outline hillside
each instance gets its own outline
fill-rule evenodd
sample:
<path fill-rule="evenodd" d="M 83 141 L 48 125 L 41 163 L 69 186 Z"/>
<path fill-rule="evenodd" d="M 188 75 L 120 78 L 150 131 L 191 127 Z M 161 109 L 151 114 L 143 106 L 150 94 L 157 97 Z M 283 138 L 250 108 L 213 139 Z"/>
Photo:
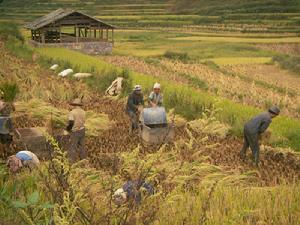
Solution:
<path fill-rule="evenodd" d="M 215 0 L 210 1 L 198 0 L 185 0 L 181 1 L 175 0 L 146 0 L 140 1 L 132 0 L 120 1 L 116 0 L 110 1 L 104 1 L 94 0 L 89 1 L 67 0 L 69 1 L 57 0 L 50 1 L 34 0 L 30 1 L 4 0 L 0 5 L 0 20 L 5 21 L 13 19 L 21 24 L 32 20 L 49 12 L 61 7 L 79 9 L 115 25 L 121 28 L 161 28 L 161 27 L 186 29 L 198 31 L 219 31 L 258 32 L 285 32 L 299 33 L 300 15 L 300 10 L 299 1 L 295 0 L 286 1 L 278 0 L 268 0 L 260 1 L 254 0 L 250 1 L 242 0 L 228 0 L 220 2 Z"/>
<path fill-rule="evenodd" d="M 191 13 L 195 13 L 203 15 L 213 15 L 217 16 L 222 15 L 227 15 L 233 13 L 279 13 L 299 13 L 300 7 L 300 2 L 297 0 L 249 0 L 227 0 L 223 1 L 213 0 L 208 1 L 202 0 L 172 0 L 172 10 L 179 12 Z"/>
<path fill-rule="evenodd" d="M 107 80 L 113 79 L 122 70 L 95 57 L 64 49 L 30 49 L 16 39 L 9 39 L 7 32 L 0 42 L 0 55 L 3 60 L 0 66 L 0 74 L 6 79 L 10 78 L 18 84 L 20 91 L 16 99 L 16 110 L 14 120 L 16 127 L 45 126 L 47 116 L 51 112 L 55 118 L 56 112 L 68 112 L 68 103 L 78 94 L 84 94 L 84 109 L 98 116 L 95 121 L 99 120 L 99 115 L 107 115 L 110 125 L 103 130 L 104 120 L 99 121 L 102 129 L 94 135 L 87 135 L 86 139 L 87 159 L 71 165 L 63 153 L 65 149 L 55 148 L 52 160 L 43 161 L 39 170 L 23 170 L 15 176 L 10 176 L 4 162 L 9 153 L 4 146 L 0 146 L 0 208 L 0 224 L 87 224 L 92 225 L 109 224 L 137 225 L 141 224 L 158 225 L 203 224 L 212 225 L 229 223 L 234 225 L 267 224 L 272 220 L 275 225 L 294 225 L 299 221 L 300 155 L 288 149 L 263 146 L 261 153 L 261 166 L 257 168 L 253 167 L 249 154 L 248 158 L 244 163 L 237 154 L 242 145 L 242 140 L 228 133 L 228 126 L 215 118 L 217 111 L 214 107 L 208 108 L 212 104 L 197 105 L 206 95 L 182 84 L 178 85 L 169 79 L 163 83 L 166 106 L 172 107 L 169 96 L 175 96 L 178 90 L 180 94 L 176 95 L 177 101 L 197 111 L 205 110 L 207 116 L 189 122 L 177 114 L 174 121 L 176 125 L 176 137 L 174 141 L 161 147 L 143 145 L 136 134 L 129 134 L 129 121 L 124 111 L 125 99 L 102 96 Z M 142 202 L 129 201 L 125 204 L 116 205 L 111 194 L 127 181 L 133 179 L 139 179 L 148 181 L 155 189 L 155 194 L 148 197 L 142 188 L 138 187 L 142 193 Z M 76 70 L 93 71 L 95 77 L 85 80 L 79 80 L 57 77 L 57 72 L 69 66 Z M 145 93 L 150 90 L 155 78 L 130 69 L 128 79 L 142 84 Z M 231 104 L 229 108 L 233 106 L 234 114 L 247 113 L 250 107 L 240 106 L 226 101 L 226 105 Z M 54 63 L 59 63 L 59 69 L 53 72 L 47 68 Z M 194 102 L 188 102 L 191 98 L 190 92 L 197 97 Z M 295 126 L 286 128 L 298 132 Z M 293 126 L 298 120 L 291 120 Z"/>

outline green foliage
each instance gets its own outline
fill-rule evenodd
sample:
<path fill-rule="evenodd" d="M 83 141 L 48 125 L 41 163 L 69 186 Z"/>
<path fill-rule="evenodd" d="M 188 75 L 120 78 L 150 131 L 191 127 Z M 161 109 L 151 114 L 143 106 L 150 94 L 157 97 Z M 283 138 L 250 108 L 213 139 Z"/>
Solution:
<path fill-rule="evenodd" d="M 285 55 L 278 55 L 273 57 L 273 61 L 277 63 L 284 69 L 286 69 L 293 72 L 294 73 L 298 75 L 300 75 L 300 57 Z"/>
<path fill-rule="evenodd" d="M 21 33 L 17 25 L 18 24 L 6 22 L 0 22 L 0 39 L 5 40 L 5 41 L 9 39 L 9 37 L 14 37 L 20 41 L 23 42 L 24 40 L 24 38 Z"/>
<path fill-rule="evenodd" d="M 0 83 L 0 89 L 4 94 L 3 99 L 4 97 L 4 101 L 9 102 L 13 102 L 15 100 L 17 93 L 18 95 L 19 89 L 17 83 L 14 81 L 3 81 L 1 82 Z"/>
<path fill-rule="evenodd" d="M 0 22 L 0 39 L 4 39 L 6 48 L 10 50 L 13 54 L 17 56 L 27 60 L 30 61 L 32 60 L 32 55 L 33 51 L 26 45 L 24 43 L 24 38 L 21 33 L 18 27 L 15 23 L 10 23 Z"/>
<path fill-rule="evenodd" d="M 6 42 L 5 41 L 5 46 L 12 54 L 21 58 L 27 61 L 32 61 L 33 50 L 21 41 L 14 37 L 10 36 Z"/>
<path fill-rule="evenodd" d="M 166 58 L 174 60 L 178 60 L 183 62 L 187 62 L 191 59 L 190 58 L 187 52 L 180 52 L 166 51 L 163 56 Z"/>
<path fill-rule="evenodd" d="M 35 172 L 31 173 L 28 177 L 28 171 L 22 171 L 16 178 L 9 177 L 9 174 L 7 172 L 7 168 L 4 168 L 0 163 L 0 210 L 1 222 L 4 222 L 4 224 L 22 224 L 27 225 L 44 224 L 48 224 L 49 219 L 50 215 L 50 209 L 54 206 L 46 201 L 44 197 L 40 192 L 37 183 L 37 182 L 41 181 L 37 178 L 37 173 Z"/>
<path fill-rule="evenodd" d="M 203 80 L 198 77 L 193 76 L 189 74 L 180 74 L 180 76 L 181 76 L 188 80 L 189 84 L 194 87 L 197 88 L 204 90 L 208 90 L 208 86 L 207 82 Z"/>
<path fill-rule="evenodd" d="M 103 93 L 111 84 L 120 74 L 119 73 L 116 69 L 112 69 L 108 68 L 110 69 L 104 69 L 100 71 L 96 71 L 96 74 L 91 77 L 89 77 L 86 81 L 88 85 L 98 91 Z"/>
<path fill-rule="evenodd" d="M 123 69 L 121 73 L 121 77 L 123 77 L 124 78 L 122 86 L 122 91 L 121 96 L 125 97 L 126 96 L 127 96 L 132 92 L 133 84 L 130 74 L 130 70 L 126 68 L 124 69 Z"/>

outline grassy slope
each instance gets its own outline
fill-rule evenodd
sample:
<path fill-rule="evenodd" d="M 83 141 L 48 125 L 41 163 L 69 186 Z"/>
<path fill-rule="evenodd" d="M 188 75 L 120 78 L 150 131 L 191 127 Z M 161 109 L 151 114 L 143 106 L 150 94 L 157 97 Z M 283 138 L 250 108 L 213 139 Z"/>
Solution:
<path fill-rule="evenodd" d="M 259 221 L 263 224 L 271 220 L 276 224 L 295 224 L 299 216 L 299 184 L 278 185 L 274 187 L 258 187 L 250 182 L 252 172 L 239 175 L 228 173 L 221 168 L 202 162 L 205 154 L 202 149 L 187 147 L 187 151 L 176 149 L 170 152 L 159 151 L 152 154 L 137 154 L 138 150 L 125 152 L 117 155 L 127 164 L 121 164 L 117 175 L 112 177 L 111 172 L 105 170 L 95 171 L 86 164 L 79 166 L 73 165 L 69 182 L 75 186 L 76 184 L 75 194 L 81 194 L 84 189 L 92 198 L 87 198 L 85 194 L 80 197 L 80 202 L 64 200 L 58 202 L 45 193 L 50 182 L 54 188 L 56 184 L 53 178 L 44 179 L 45 177 L 56 176 L 52 173 L 41 173 L 37 170 L 30 171 L 24 170 L 15 177 L 7 175 L 7 169 L 0 160 L 0 207 L 4 210 L 0 210 L 0 224 L 49 224 L 45 221 L 50 220 L 52 213 L 50 208 L 68 204 L 69 209 L 74 205 L 90 212 L 89 207 L 95 201 L 98 206 L 94 217 L 118 218 L 118 210 L 126 209 L 127 205 L 119 207 L 111 213 L 106 213 L 109 208 L 111 195 L 106 192 L 107 185 L 115 191 L 124 181 L 119 171 L 124 171 L 137 177 L 146 172 L 151 164 L 152 168 L 147 180 L 152 181 L 157 179 L 160 185 L 155 185 L 156 194 L 151 198 L 145 198 L 137 209 L 137 215 L 138 221 L 144 221 L 154 216 L 155 220 L 148 223 L 154 225 L 165 224 L 176 225 L 182 224 L 188 220 L 190 224 L 199 224 L 207 212 L 208 217 L 206 224 L 232 224 L 236 225 L 249 224 L 254 221 Z M 84 70 L 94 65 L 99 69 L 108 69 L 109 65 L 102 63 L 97 58 L 62 49 L 57 49 L 56 54 L 52 50 L 44 52 L 51 56 L 59 54 L 62 59 L 67 59 L 81 65 Z M 152 83 L 153 78 L 140 74 L 132 73 L 134 80 L 146 82 L 147 78 Z M 47 171 L 46 165 L 42 163 L 41 171 Z M 217 180 L 219 182 L 212 192 L 212 187 Z M 22 217 L 14 215 L 22 210 Z M 81 178 L 86 172 L 90 177 Z M 42 217 L 38 212 L 43 207 Z M 55 187 L 56 193 L 59 193 L 60 189 Z M 166 175 L 161 181 L 158 177 Z M 31 220 L 35 222 L 29 223 L 23 222 Z M 210 204 L 206 210 L 205 204 Z M 24 220 L 25 215 L 30 219 Z M 201 146 L 205 145 L 202 139 Z M 153 210 L 156 214 L 150 214 Z M 79 183 L 78 179 L 84 181 Z M 187 157 L 192 157 L 189 161 Z M 49 180 L 46 185 L 45 180 Z M 171 84 L 167 88 L 171 88 Z M 61 168 L 61 164 L 57 163 Z M 211 196 L 207 193 L 211 192 Z"/>
<path fill-rule="evenodd" d="M 225 99 L 210 95 L 206 93 L 192 88 L 186 85 L 180 85 L 160 78 L 159 82 L 161 82 L 164 88 L 164 92 L 165 104 L 167 108 L 175 108 L 178 113 L 188 118 L 195 118 L 200 117 L 205 108 L 210 108 L 214 103 L 217 108 L 222 108 L 222 111 L 218 113 L 217 118 L 221 121 L 230 124 L 232 127 L 232 131 L 236 134 L 241 134 L 243 123 L 252 116 L 259 112 L 257 108 L 241 105 Z M 42 48 L 38 50 L 42 55 L 53 59 L 53 62 L 60 60 L 68 61 L 73 67 L 76 67 L 83 71 L 90 71 L 90 67 L 94 67 L 98 74 L 103 74 L 108 72 L 115 67 L 100 60 L 96 57 L 89 56 L 84 54 L 64 49 L 48 48 Z M 299 137 L 300 131 L 300 121 L 296 119 L 281 116 L 275 120 L 271 127 L 276 140 L 276 143 L 283 146 L 289 146 L 299 151 L 300 149 Z M 152 77 L 133 72 L 129 74 L 133 80 L 133 83 L 138 83 L 143 86 L 145 93 L 148 93 L 151 89 L 153 83 L 158 80 Z"/>
<path fill-rule="evenodd" d="M 254 187 L 248 183 L 248 175 L 250 180 L 251 174 L 233 175 L 228 174 L 218 167 L 202 163 L 203 149 L 188 147 L 186 152 L 176 149 L 170 152 L 159 151 L 152 154 L 138 154 L 134 151 L 128 151 L 117 155 L 128 164 L 122 164 L 119 171 L 124 171 L 136 177 L 149 172 L 148 168 L 155 162 L 148 179 L 152 181 L 163 177 L 161 183 L 155 186 L 157 192 L 153 197 L 143 199 L 142 204 L 131 214 L 137 214 L 137 224 L 147 222 L 154 225 L 164 224 L 177 225 L 189 222 L 189 224 L 199 224 L 207 214 L 206 224 L 231 224 L 235 225 L 259 223 L 259 224 L 268 224 L 270 220 L 274 224 L 297 224 L 299 217 L 299 184 L 283 185 L 272 187 Z M 66 197 L 58 201 L 46 194 L 49 183 L 58 193 L 62 185 L 58 185 L 51 176 L 56 176 L 52 173 L 41 173 L 37 170 L 20 172 L 17 176 L 8 176 L 7 169 L 0 161 L 0 208 L 0 224 L 48 224 L 53 215 L 52 207 L 74 209 L 79 207 L 96 215 L 92 217 L 107 217 L 112 219 L 118 216 L 118 210 L 127 210 L 127 206 L 113 208 L 113 213 L 109 213 L 111 196 L 107 190 L 119 188 L 124 181 L 121 174 L 112 177 L 111 171 L 95 171 L 84 164 L 73 165 L 67 187 L 76 187 L 73 192 L 68 189 L 63 193 Z M 81 66 L 83 71 L 93 66 L 100 70 L 106 69 L 110 66 L 93 57 L 62 49 L 52 49 L 44 52 L 54 57 L 60 55 L 61 59 L 69 60 Z M 132 78 L 136 81 L 147 82 L 153 82 L 153 78 L 140 74 L 132 73 Z M 63 156 L 60 160 L 53 160 L 60 169 L 62 165 L 68 168 L 65 164 L 60 164 L 61 161 L 67 162 Z M 89 211 L 89 207 L 95 201 L 98 206 L 95 213 L 94 208 Z M 167 89 L 178 88 L 164 80 Z M 78 198 L 69 200 L 70 193 L 75 194 Z M 167 192 L 160 186 L 169 187 L 172 192 Z M 219 182 L 214 191 L 212 187 L 217 180 Z M 204 94 L 200 96 L 195 92 L 195 96 L 207 98 Z M 47 171 L 43 164 L 40 171 Z M 178 87 L 180 91 L 188 87 Z M 67 223 L 74 224 L 74 220 Z M 190 161 L 186 156 L 192 157 Z M 97 222 L 92 224 L 104 224 Z M 211 190 L 212 196 L 208 195 Z"/>

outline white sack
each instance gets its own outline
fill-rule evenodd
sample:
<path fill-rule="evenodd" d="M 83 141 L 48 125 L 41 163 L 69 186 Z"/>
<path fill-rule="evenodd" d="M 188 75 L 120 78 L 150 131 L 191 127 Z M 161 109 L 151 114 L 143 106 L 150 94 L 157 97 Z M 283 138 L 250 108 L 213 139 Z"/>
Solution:
<path fill-rule="evenodd" d="M 73 75 L 75 78 L 85 78 L 90 77 L 93 75 L 90 73 L 77 73 Z"/>
<path fill-rule="evenodd" d="M 73 71 L 72 69 L 68 69 L 64 70 L 57 75 L 60 76 L 64 77 L 74 72 Z"/>
<path fill-rule="evenodd" d="M 56 70 L 58 68 L 58 64 L 55 64 L 51 66 L 50 69 L 52 70 Z"/>

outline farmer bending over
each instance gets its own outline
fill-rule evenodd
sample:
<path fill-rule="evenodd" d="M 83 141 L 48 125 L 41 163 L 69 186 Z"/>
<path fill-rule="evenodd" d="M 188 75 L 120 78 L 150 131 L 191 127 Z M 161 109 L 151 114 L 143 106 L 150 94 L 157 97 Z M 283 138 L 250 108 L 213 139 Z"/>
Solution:
<path fill-rule="evenodd" d="M 259 153 L 260 149 L 259 144 L 259 139 L 262 133 L 264 133 L 271 123 L 272 122 L 272 118 L 274 118 L 279 115 L 280 111 L 279 107 L 273 106 L 266 112 L 264 112 L 255 117 L 246 123 L 244 127 L 244 144 L 242 149 L 240 153 L 241 158 L 244 159 L 246 158 L 246 151 L 250 145 L 252 152 L 253 159 L 256 165 L 257 166 L 258 166 L 259 160 Z"/>
<path fill-rule="evenodd" d="M 130 201 L 134 201 L 134 203 L 139 204 L 141 201 L 142 197 L 142 193 L 144 193 L 148 196 L 149 195 L 153 195 L 154 193 L 154 189 L 152 185 L 144 181 L 133 181 L 129 180 L 120 188 L 115 192 L 113 196 L 114 202 L 118 205 L 124 204 L 126 202 Z"/>
<path fill-rule="evenodd" d="M 29 151 L 20 151 L 15 155 L 13 155 L 9 157 L 7 161 L 7 165 L 12 173 L 14 173 L 18 172 L 21 168 L 25 167 L 29 167 L 31 169 L 38 166 L 40 164 L 39 160 L 35 154 Z"/>

